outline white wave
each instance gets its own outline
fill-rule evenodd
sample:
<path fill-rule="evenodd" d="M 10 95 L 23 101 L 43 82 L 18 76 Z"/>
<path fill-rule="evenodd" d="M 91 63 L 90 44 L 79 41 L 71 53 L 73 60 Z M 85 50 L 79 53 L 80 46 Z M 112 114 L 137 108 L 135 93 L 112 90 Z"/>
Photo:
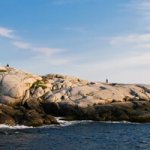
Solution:
<path fill-rule="evenodd" d="M 109 124 L 115 124 L 126 123 L 130 123 L 132 122 L 124 121 L 98 121 L 101 123 L 109 123 L 107 124 L 111 123 Z"/>
<path fill-rule="evenodd" d="M 60 124 L 62 126 L 68 126 L 76 124 L 82 124 L 80 123 L 84 124 L 94 122 L 100 123 L 115 124 L 142 124 L 137 122 L 122 121 L 98 121 L 86 120 L 82 120 L 68 121 L 64 120 L 64 118 L 60 117 L 56 117 L 56 119 Z"/>
<path fill-rule="evenodd" d="M 140 123 L 125 121 L 98 121 L 86 120 L 82 120 L 68 121 L 64 120 L 64 118 L 62 117 L 56 117 L 56 119 L 60 124 L 60 126 L 68 126 L 76 124 L 82 124 L 80 123 L 84 124 L 94 122 L 100 123 L 115 124 L 140 124 Z"/>
<path fill-rule="evenodd" d="M 56 117 L 56 119 L 60 124 L 60 126 L 68 126 L 81 123 L 85 123 L 94 122 L 91 120 L 81 120 L 67 121 L 63 119 L 65 118 L 60 117 Z"/>
<path fill-rule="evenodd" d="M 2 128 L 15 129 L 20 129 L 33 128 L 32 126 L 27 126 L 21 125 L 11 126 L 3 124 L 0 124 L 0 130 Z"/>
<path fill-rule="evenodd" d="M 114 124 L 142 124 L 140 123 L 133 122 L 123 121 L 99 121 L 85 120 L 81 120 L 67 121 L 63 119 L 65 118 L 61 117 L 56 117 L 56 120 L 61 124 L 59 125 L 54 125 L 56 124 L 48 125 L 44 125 L 40 127 L 36 127 L 30 126 L 21 125 L 11 126 L 3 124 L 0 124 L 0 129 L 22 129 L 37 128 L 53 128 L 62 127 L 69 126 L 77 124 L 85 124 L 93 122 L 101 123 Z M 150 124 L 150 123 L 146 123 L 149 124 Z"/>
<path fill-rule="evenodd" d="M 137 122 L 136 122 L 122 121 L 96 121 L 102 123 L 115 124 L 142 124 Z"/>

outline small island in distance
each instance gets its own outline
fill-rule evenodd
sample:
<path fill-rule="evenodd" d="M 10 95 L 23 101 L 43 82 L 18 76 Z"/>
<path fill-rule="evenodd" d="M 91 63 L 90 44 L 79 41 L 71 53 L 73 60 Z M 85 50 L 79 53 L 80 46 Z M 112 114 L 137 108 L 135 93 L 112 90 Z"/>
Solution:
<path fill-rule="evenodd" d="M 0 124 L 4 124 L 12 126 L 18 125 L 35 126 L 39 126 L 53 124 L 60 124 L 55 117 L 61 117 L 66 120 L 83 120 L 106 121 L 120 121 L 139 122 L 143 123 L 150 122 L 150 85 L 132 84 L 103 83 L 101 82 L 91 82 L 77 78 L 63 75 L 55 74 L 48 74 L 44 76 L 34 75 L 8 66 L 1 66 L 0 69 Z"/>

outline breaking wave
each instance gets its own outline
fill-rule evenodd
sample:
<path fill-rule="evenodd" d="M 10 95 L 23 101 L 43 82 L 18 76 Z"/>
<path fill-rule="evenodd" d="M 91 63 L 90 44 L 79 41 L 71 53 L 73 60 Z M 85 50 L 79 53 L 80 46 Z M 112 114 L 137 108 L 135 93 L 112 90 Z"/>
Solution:
<path fill-rule="evenodd" d="M 92 122 L 94 121 L 90 120 L 82 120 L 68 121 L 65 120 L 61 117 L 57 117 L 56 119 L 60 124 L 60 126 L 68 126 L 81 123 L 86 123 L 84 124 Z"/>
<path fill-rule="evenodd" d="M 3 124 L 0 124 L 0 129 L 24 129 L 39 128 L 53 128 L 62 127 L 69 126 L 77 124 L 85 124 L 93 122 L 101 123 L 112 124 L 139 124 L 141 123 L 136 123 L 125 121 L 97 121 L 87 120 L 83 120 L 67 121 L 63 119 L 65 118 L 60 117 L 56 117 L 56 119 L 59 123 L 61 125 L 45 125 L 40 127 L 36 127 L 21 125 L 11 126 Z"/>
<path fill-rule="evenodd" d="M 11 126 L 3 124 L 0 124 L 0 128 L 3 129 L 3 128 L 6 129 L 6 128 L 13 129 L 21 129 L 34 128 L 31 126 L 27 126 L 21 125 Z"/>

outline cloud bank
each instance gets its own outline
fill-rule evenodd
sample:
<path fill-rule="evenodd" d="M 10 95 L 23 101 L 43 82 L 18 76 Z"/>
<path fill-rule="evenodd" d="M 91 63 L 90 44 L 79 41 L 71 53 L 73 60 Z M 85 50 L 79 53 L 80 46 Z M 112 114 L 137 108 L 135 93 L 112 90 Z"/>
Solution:
<path fill-rule="evenodd" d="M 14 34 L 14 30 L 9 29 L 4 27 L 0 27 L 0 37 L 9 38 L 9 39 L 13 39 L 14 37 L 13 32 Z"/>

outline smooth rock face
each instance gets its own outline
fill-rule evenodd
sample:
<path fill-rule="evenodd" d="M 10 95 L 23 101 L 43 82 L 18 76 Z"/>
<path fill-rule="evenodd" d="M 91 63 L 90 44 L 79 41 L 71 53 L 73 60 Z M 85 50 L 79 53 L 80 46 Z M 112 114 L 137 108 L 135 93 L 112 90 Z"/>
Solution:
<path fill-rule="evenodd" d="M 108 84 L 99 82 L 90 82 L 73 77 L 71 77 L 55 74 L 49 74 L 45 76 L 39 76 L 24 72 L 13 68 L 7 67 L 0 67 L 0 101 L 1 105 L 0 110 L 0 123 L 4 123 L 13 125 L 17 123 L 21 124 L 37 126 L 40 125 L 52 123 L 56 123 L 55 119 L 51 115 L 61 116 L 65 117 L 70 120 L 73 119 L 79 119 L 104 120 L 121 120 L 141 122 L 150 122 L 150 85 L 123 84 L 119 84 L 113 83 Z M 10 108 L 11 112 L 7 108 L 5 112 L 3 107 Z M 17 107 L 17 109 L 13 107 Z"/>
<path fill-rule="evenodd" d="M 5 103 L 3 104 L 13 105 L 19 103 L 23 98 L 25 94 L 25 91 L 29 89 L 35 81 L 42 79 L 40 78 L 42 77 L 31 75 L 33 74 L 26 73 L 22 71 L 14 69 L 15 68 L 10 68 L 6 67 L 4 72 L 0 70 L 0 102 Z"/>

